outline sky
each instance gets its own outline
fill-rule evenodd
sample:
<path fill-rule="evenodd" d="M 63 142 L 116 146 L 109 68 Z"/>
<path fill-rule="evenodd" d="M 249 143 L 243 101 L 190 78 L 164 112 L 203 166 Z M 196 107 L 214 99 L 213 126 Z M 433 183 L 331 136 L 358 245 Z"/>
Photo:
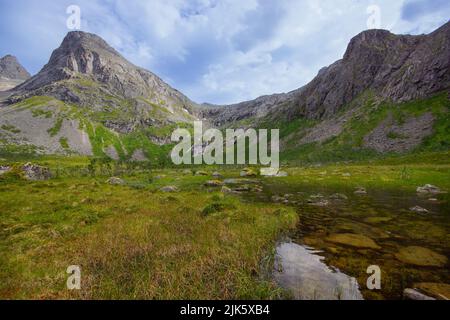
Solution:
<path fill-rule="evenodd" d="M 228 104 L 253 99 L 262 95 L 291 91 L 304 85 L 314 78 L 322 67 L 327 66 L 342 57 L 351 38 L 364 30 L 375 28 L 386 29 L 399 34 L 416 34 L 429 33 L 450 20 L 450 1 L 446 0 L 187 0 L 39 0 L 0 0 L 0 56 L 14 54 L 30 73 L 35 74 L 46 64 L 53 50 L 58 47 L 69 29 L 67 22 L 70 17 L 66 10 L 71 4 L 80 7 L 80 30 L 98 34 L 135 65 L 148 69 L 196 102 L 203 103 Z"/>

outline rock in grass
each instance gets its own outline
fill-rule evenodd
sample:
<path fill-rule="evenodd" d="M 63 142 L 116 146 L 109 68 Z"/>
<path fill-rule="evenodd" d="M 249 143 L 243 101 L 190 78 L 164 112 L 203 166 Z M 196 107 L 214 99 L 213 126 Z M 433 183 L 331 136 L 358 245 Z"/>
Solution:
<path fill-rule="evenodd" d="M 160 189 L 161 192 L 170 193 L 178 192 L 180 190 L 175 186 L 166 186 Z"/>
<path fill-rule="evenodd" d="M 223 182 L 219 180 L 210 180 L 208 181 L 207 181 L 203 184 L 207 187 L 220 187 L 224 185 L 224 182 Z"/>
<path fill-rule="evenodd" d="M 408 288 L 403 291 L 403 296 L 405 299 L 412 300 L 436 300 L 435 298 L 427 296 L 428 295 L 423 294 L 417 290 L 409 288 Z"/>
<path fill-rule="evenodd" d="M 330 199 L 337 200 L 348 200 L 348 198 L 345 194 L 337 193 L 332 195 L 331 194 Z"/>
<path fill-rule="evenodd" d="M 10 171 L 11 169 L 11 167 L 7 166 L 0 166 L 0 175 L 4 175 L 3 174 Z"/>
<path fill-rule="evenodd" d="M 367 193 L 366 189 L 362 187 L 359 187 L 354 193 L 354 194 L 359 195 L 366 195 Z"/>
<path fill-rule="evenodd" d="M 107 180 L 108 185 L 109 184 L 114 185 L 124 185 L 125 183 L 126 182 L 122 179 L 117 177 L 112 177 Z"/>
<path fill-rule="evenodd" d="M 439 300 L 450 300 L 450 284 L 440 283 L 416 283 L 418 284 L 414 284 L 414 288 L 416 288 L 428 295 Z"/>
<path fill-rule="evenodd" d="M 194 174 L 197 176 L 206 176 L 209 174 L 205 171 L 198 171 Z"/>
<path fill-rule="evenodd" d="M 43 180 L 47 180 L 51 178 L 51 174 L 49 169 L 45 167 L 40 166 L 29 163 L 26 163 L 22 168 L 24 175 L 25 179 L 34 181 Z"/>
<path fill-rule="evenodd" d="M 241 177 L 256 177 L 257 175 L 257 173 L 251 169 L 250 168 L 246 168 L 242 170 L 240 174 Z"/>
<path fill-rule="evenodd" d="M 358 248 L 379 249 L 381 248 L 370 238 L 362 235 L 346 233 L 344 234 L 333 234 L 326 238 L 327 241 L 335 243 L 349 246 Z"/>
<path fill-rule="evenodd" d="M 222 176 L 222 174 L 216 171 L 217 172 L 213 172 L 212 176 L 217 179 L 217 178 L 221 178 Z"/>
<path fill-rule="evenodd" d="M 284 171 L 279 171 L 276 176 L 277 177 L 287 177 L 288 175 L 288 173 Z"/>
<path fill-rule="evenodd" d="M 419 206 L 414 206 L 416 207 L 411 207 L 410 210 L 411 211 L 418 213 L 428 213 L 430 212 L 426 209 Z"/>
<path fill-rule="evenodd" d="M 224 186 L 223 186 L 221 190 L 222 193 L 233 193 L 232 189 L 228 188 L 230 187 Z"/>
<path fill-rule="evenodd" d="M 426 184 L 426 185 L 422 187 L 418 187 L 417 189 L 417 193 L 424 194 L 430 193 L 431 194 L 437 194 L 441 193 L 441 189 L 435 186 L 430 184 Z"/>
<path fill-rule="evenodd" d="M 401 249 L 395 256 L 398 260 L 407 264 L 428 267 L 426 266 L 442 267 L 446 265 L 448 260 L 445 256 L 423 247 L 415 246 L 410 246 Z"/>

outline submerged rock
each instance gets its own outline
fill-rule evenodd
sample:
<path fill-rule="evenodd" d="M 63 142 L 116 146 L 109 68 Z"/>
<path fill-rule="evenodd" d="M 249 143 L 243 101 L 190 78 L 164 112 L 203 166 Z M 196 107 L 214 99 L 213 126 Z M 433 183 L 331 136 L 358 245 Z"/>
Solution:
<path fill-rule="evenodd" d="M 399 261 L 409 264 L 419 266 L 429 266 L 442 267 L 446 265 L 448 259 L 444 256 L 429 249 L 423 247 L 415 246 L 410 246 L 401 249 L 395 256 Z"/>
<path fill-rule="evenodd" d="M 388 222 L 392 220 L 392 218 L 390 217 L 369 217 L 365 219 L 364 218 L 364 222 L 368 223 L 375 224 L 386 222 Z"/>
<path fill-rule="evenodd" d="M 441 189 L 435 186 L 430 184 L 426 184 L 426 185 L 422 187 L 418 187 L 417 189 L 417 193 L 425 194 L 427 193 L 436 194 L 441 193 Z"/>
<path fill-rule="evenodd" d="M 439 300 L 450 300 L 450 284 L 440 283 L 416 283 L 418 284 L 414 284 L 414 288 L 416 288 L 428 295 Z"/>
<path fill-rule="evenodd" d="M 411 211 L 418 213 L 428 213 L 430 212 L 426 209 L 419 206 L 414 206 L 416 207 L 411 207 L 410 210 Z"/>
<path fill-rule="evenodd" d="M 408 288 L 403 291 L 403 295 L 405 299 L 414 300 L 437 300 L 435 299 L 424 294 L 423 294 L 417 290 L 409 288 Z"/>
<path fill-rule="evenodd" d="M 344 245 L 351 246 L 357 248 L 380 249 L 381 247 L 376 244 L 375 241 L 368 237 L 362 235 L 346 233 L 342 233 L 344 234 L 333 234 L 326 238 L 326 241 Z"/>
<path fill-rule="evenodd" d="M 329 201 L 327 200 L 319 200 L 321 201 L 313 202 L 314 201 L 309 202 L 310 205 L 315 206 L 321 207 L 325 207 L 329 205 Z"/>

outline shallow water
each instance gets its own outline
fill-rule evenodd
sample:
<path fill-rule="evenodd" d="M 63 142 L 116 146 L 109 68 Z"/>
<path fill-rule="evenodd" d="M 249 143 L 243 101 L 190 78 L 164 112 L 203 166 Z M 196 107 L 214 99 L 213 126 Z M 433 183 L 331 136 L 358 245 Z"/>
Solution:
<path fill-rule="evenodd" d="M 367 190 L 367 195 L 356 195 L 352 189 L 319 188 L 307 185 L 289 185 L 275 179 L 266 181 L 263 193 L 246 195 L 252 201 L 285 201 L 288 205 L 296 207 L 300 217 L 300 221 L 296 232 L 291 236 L 293 244 L 281 244 L 278 248 L 278 256 L 282 269 L 283 261 L 289 261 L 284 266 L 306 280 L 309 273 L 318 272 L 323 268 L 318 262 L 326 264 L 330 270 L 336 270 L 356 279 L 365 299 L 403 299 L 403 290 L 421 282 L 445 283 L 450 284 L 450 275 L 448 259 L 450 255 L 450 218 L 447 194 L 422 196 L 412 193 L 387 190 Z M 324 279 L 308 278 L 308 285 L 303 281 L 297 281 L 297 287 L 293 287 L 292 282 L 280 278 L 275 269 L 274 277 L 281 286 L 292 291 L 295 298 L 303 299 L 312 298 L 309 294 L 311 283 L 316 281 L 318 287 L 330 282 L 328 273 L 323 273 Z M 381 267 L 381 290 L 367 290 L 366 282 L 368 277 L 367 268 L 372 265 Z M 336 237 L 348 234 L 362 236 L 367 243 L 339 241 L 335 241 Z M 314 259 L 309 255 L 321 255 L 323 259 L 315 258 L 317 270 L 309 271 L 304 264 Z M 417 213 L 410 210 L 414 205 L 428 209 L 429 213 Z M 294 244 L 298 245 L 295 259 L 292 259 L 290 250 Z M 309 247 L 320 252 L 308 251 L 305 247 Z M 408 252 L 409 256 L 405 258 L 401 252 Z M 274 199 L 274 196 L 289 200 Z M 337 193 L 345 195 L 332 197 Z M 438 201 L 429 201 L 434 197 Z M 284 245 L 291 246 L 289 250 Z M 337 285 L 336 292 L 340 290 Z"/>
<path fill-rule="evenodd" d="M 303 246 L 293 243 L 282 243 L 277 247 L 276 254 L 274 277 L 277 283 L 290 291 L 294 299 L 301 300 L 359 300 L 363 299 L 356 279 L 348 276 L 338 270 L 333 270 L 322 261 L 326 258 L 319 256 L 320 252 L 315 251 Z"/>

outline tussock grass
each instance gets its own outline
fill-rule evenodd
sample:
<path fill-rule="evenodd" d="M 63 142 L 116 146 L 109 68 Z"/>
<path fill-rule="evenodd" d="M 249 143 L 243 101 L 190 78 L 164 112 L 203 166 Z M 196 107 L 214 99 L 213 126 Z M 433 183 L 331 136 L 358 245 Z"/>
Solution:
<path fill-rule="evenodd" d="M 198 177 L 185 176 L 183 182 L 178 180 L 182 192 L 168 195 L 157 191 L 149 182 L 146 190 L 139 190 L 129 185 L 112 187 L 99 178 L 61 178 L 43 182 L 10 181 L 0 185 L 0 298 L 58 299 L 63 298 L 102 299 L 201 299 L 278 298 L 282 292 L 272 283 L 262 278 L 260 263 L 263 257 L 270 253 L 276 240 L 283 231 L 295 226 L 298 215 L 291 209 L 279 210 L 281 206 L 244 203 L 235 196 L 225 196 L 217 192 L 205 192 Z M 68 291 L 65 286 L 67 276 L 65 272 L 68 265 L 80 265 L 82 270 L 82 291 Z M 220 202 L 220 210 L 214 210 L 207 215 L 202 214 L 202 209 Z M 174 180 L 173 176 L 168 176 L 167 181 Z"/>

